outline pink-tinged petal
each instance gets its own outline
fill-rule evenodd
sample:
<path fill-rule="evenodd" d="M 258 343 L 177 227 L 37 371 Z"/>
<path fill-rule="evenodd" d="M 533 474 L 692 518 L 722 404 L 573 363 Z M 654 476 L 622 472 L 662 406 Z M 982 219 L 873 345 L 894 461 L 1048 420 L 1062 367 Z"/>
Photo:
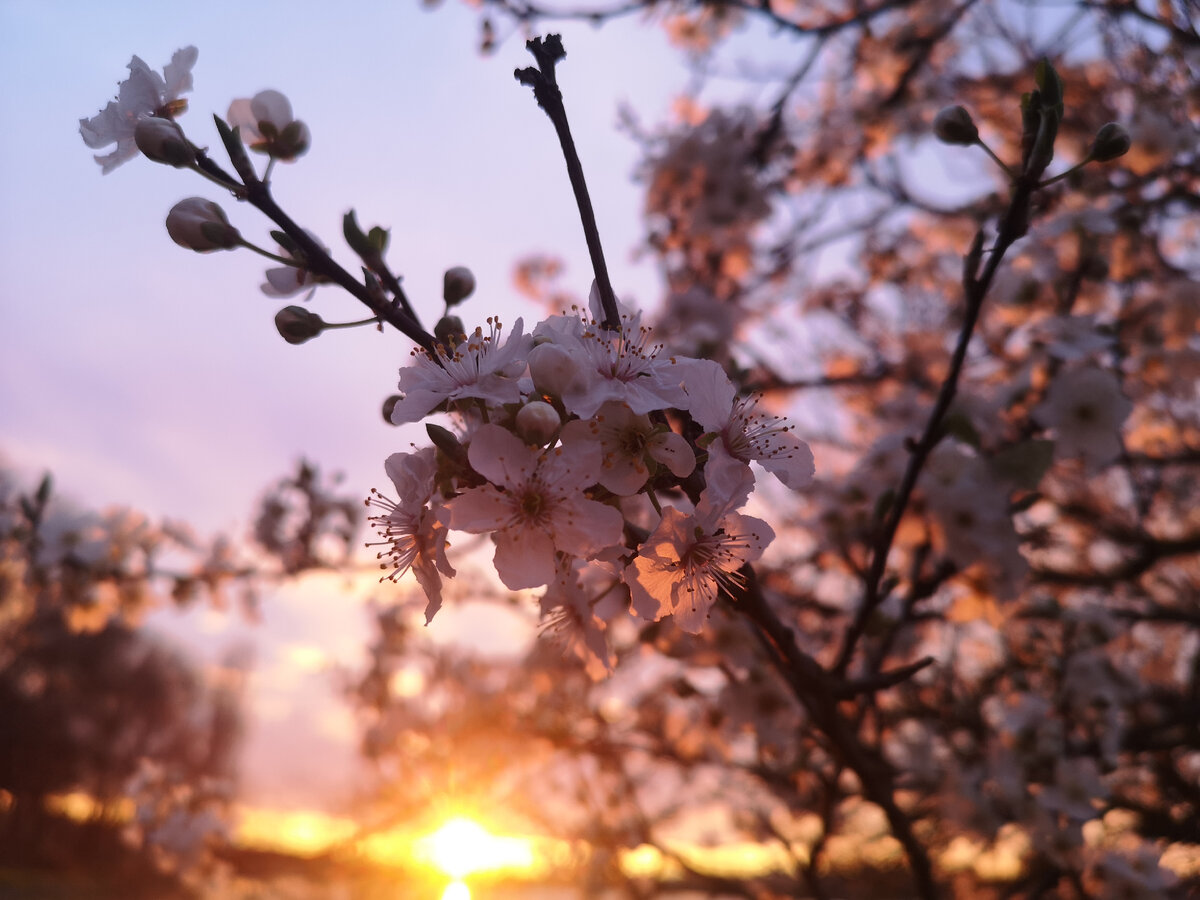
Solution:
<path fill-rule="evenodd" d="M 410 509 L 424 505 L 432 493 L 436 468 L 435 455 L 431 447 L 415 453 L 392 453 L 385 462 L 385 472 L 392 481 L 397 493 L 397 505 L 402 508 Z"/>
<path fill-rule="evenodd" d="M 568 494 L 579 491 L 595 483 L 601 467 L 601 450 L 599 444 L 585 443 L 555 448 L 547 453 L 540 463 L 539 474 L 540 479 L 547 489 L 557 494 Z"/>
<path fill-rule="evenodd" d="M 509 488 L 513 488 L 527 483 L 537 468 L 537 452 L 530 449 L 517 437 L 508 430 L 496 425 L 488 424 L 480 427 L 473 435 L 468 450 L 468 460 L 475 471 L 494 484 Z"/>
<path fill-rule="evenodd" d="M 610 491 L 619 496 L 631 496 L 638 493 L 645 484 L 649 476 L 649 469 L 641 459 L 625 456 L 611 456 L 605 458 L 601 466 L 598 482 Z"/>
<path fill-rule="evenodd" d="M 250 98 L 239 98 L 232 101 L 227 111 L 226 120 L 230 127 L 241 129 L 240 135 L 243 140 L 254 139 L 259 136 L 256 120 L 252 111 Z"/>
<path fill-rule="evenodd" d="M 748 464 L 729 455 L 725 450 L 722 441 L 718 440 L 709 445 L 709 457 L 704 470 L 707 486 L 696 514 L 710 524 L 718 521 L 727 513 L 744 505 L 754 485 L 754 475 Z"/>
<path fill-rule="evenodd" d="M 287 297 L 300 292 L 309 286 L 308 275 L 307 271 L 302 268 L 290 266 L 269 268 L 264 274 L 268 284 L 263 286 L 262 290 L 270 296 Z"/>
<path fill-rule="evenodd" d="M 708 432 L 721 430 L 729 420 L 736 395 L 736 389 L 721 366 L 712 360 L 687 360 L 683 375 L 682 384 L 688 396 L 687 408 L 698 423 Z"/>
<path fill-rule="evenodd" d="M 470 490 L 451 500 L 443 508 L 444 512 L 443 519 L 453 529 L 470 533 L 485 533 L 507 526 L 514 518 L 513 499 L 489 484 Z"/>
<path fill-rule="evenodd" d="M 682 630 L 694 634 L 700 633 L 717 598 L 717 586 L 715 581 L 705 581 L 698 584 L 693 592 L 680 590 L 677 595 L 677 602 L 673 617 L 676 623 Z"/>
<path fill-rule="evenodd" d="M 496 546 L 494 565 L 501 580 L 511 591 L 543 586 L 553 581 L 556 574 L 556 561 L 554 544 L 547 533 L 535 528 L 510 527 L 492 536 Z"/>
<path fill-rule="evenodd" d="M 419 422 L 444 400 L 444 396 L 433 391 L 417 389 L 406 394 L 394 404 L 391 413 L 391 422 L 396 425 Z"/>
<path fill-rule="evenodd" d="M 757 459 L 763 468 L 775 475 L 788 488 L 797 490 L 810 484 L 815 473 L 815 461 L 810 448 L 805 442 L 789 432 L 782 432 L 773 437 L 771 455 Z"/>
<path fill-rule="evenodd" d="M 588 558 L 621 541 L 624 524 L 623 516 L 618 510 L 605 504 L 579 496 L 562 500 L 557 504 L 551 516 L 549 526 L 556 548 L 572 555 Z"/>
<path fill-rule="evenodd" d="M 661 569 L 656 561 L 639 556 L 625 570 L 625 580 L 630 589 L 631 607 L 634 613 L 641 618 L 648 621 L 658 621 L 671 612 L 672 605 L 671 594 L 672 582 L 669 576 Z"/>
<path fill-rule="evenodd" d="M 258 93 L 249 102 L 251 112 L 256 123 L 269 122 L 278 129 L 282 129 L 293 121 L 292 107 L 287 97 L 278 91 L 268 89 Z"/>
<path fill-rule="evenodd" d="M 727 516 L 720 524 L 727 535 L 737 539 L 744 545 L 740 549 L 731 547 L 731 556 L 738 560 L 737 564 L 722 566 L 728 571 L 735 571 L 742 564 L 755 561 L 761 557 L 766 548 L 775 539 L 775 532 L 766 522 L 757 518 L 734 513 Z"/>
<path fill-rule="evenodd" d="M 413 574 L 427 597 L 427 605 L 425 611 L 426 626 L 430 623 L 442 605 L 442 589 L 441 578 L 432 561 L 424 560 L 418 560 L 412 567 Z"/>
<path fill-rule="evenodd" d="M 696 464 L 696 459 L 692 448 L 682 436 L 673 432 L 665 432 L 653 436 L 648 443 L 647 450 L 652 458 L 665 465 L 676 477 L 683 478 L 691 474 Z"/>

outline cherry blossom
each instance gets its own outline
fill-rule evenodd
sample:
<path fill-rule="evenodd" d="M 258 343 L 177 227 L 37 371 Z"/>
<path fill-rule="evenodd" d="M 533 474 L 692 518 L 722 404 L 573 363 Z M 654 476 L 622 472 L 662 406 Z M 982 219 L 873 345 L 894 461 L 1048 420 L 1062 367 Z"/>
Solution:
<path fill-rule="evenodd" d="M 451 353 L 438 344 L 436 358 L 424 350 L 413 350 L 414 363 L 400 371 L 399 387 L 403 396 L 393 407 L 391 420 L 395 424 L 417 422 L 445 401 L 473 398 L 500 404 L 520 401 L 521 393 L 517 379 L 525 367 L 525 359 L 533 339 L 523 333 L 523 319 L 517 318 L 513 333 L 502 347 L 500 340 L 503 326 L 498 319 L 489 318 L 487 335 L 480 327 Z"/>
<path fill-rule="evenodd" d="M 1034 410 L 1034 416 L 1040 423 L 1057 431 L 1056 454 L 1065 457 L 1079 457 L 1092 470 L 1102 468 L 1115 459 L 1122 451 L 1120 428 L 1132 409 L 1132 404 L 1121 392 L 1116 377 L 1110 372 L 1095 368 L 1084 368 L 1062 373 L 1051 385 L 1044 402 Z"/>
<path fill-rule="evenodd" d="M 543 634 L 559 640 L 583 661 L 590 678 L 599 679 L 613 672 L 615 659 L 606 641 L 605 632 L 608 620 L 627 609 L 625 592 L 621 585 L 620 569 L 611 563 L 564 558 L 559 562 L 557 575 L 540 600 Z"/>
<path fill-rule="evenodd" d="M 394 501 L 375 490 L 367 503 L 383 512 L 368 518 L 383 540 L 367 546 L 385 546 L 376 558 L 385 560 L 380 567 L 393 570 L 384 578 L 394 582 L 410 568 L 427 596 L 426 623 L 430 622 L 442 604 L 441 576 L 454 577 L 456 573 L 445 554 L 447 527 L 439 518 L 439 510 L 426 506 L 433 493 L 436 468 L 435 452 L 432 447 L 413 453 L 394 453 L 387 460 L 384 468 L 392 480 L 399 499 Z"/>
<path fill-rule="evenodd" d="M 563 430 L 562 439 L 565 446 L 594 441 L 601 449 L 602 459 L 598 482 L 615 494 L 626 496 L 639 492 L 651 474 L 646 458 L 667 466 L 679 479 L 688 476 L 695 467 L 695 456 L 686 440 L 681 436 L 661 426 L 655 427 L 646 416 L 635 415 L 625 404 L 611 401 L 602 406 L 595 416 L 587 420 L 572 420 Z"/>
<path fill-rule="evenodd" d="M 275 90 L 263 90 L 253 97 L 236 99 L 231 103 L 226 117 L 230 126 L 238 128 L 241 136 L 251 150 L 267 154 L 276 159 L 290 162 L 307 151 L 311 142 L 311 136 L 306 123 L 294 119 L 290 102 L 284 94 Z"/>
<path fill-rule="evenodd" d="M 596 445 L 561 447 L 543 452 L 527 447 L 518 437 L 498 425 L 486 424 L 475 431 L 467 455 L 472 468 L 491 482 L 458 496 L 446 505 L 449 527 L 471 533 L 492 533 L 496 547 L 494 563 L 501 581 L 512 591 L 545 585 L 556 578 L 556 552 L 587 559 L 620 542 L 624 519 L 617 509 L 586 497 L 582 490 L 595 482 L 601 456 Z"/>
<path fill-rule="evenodd" d="M 660 357 L 661 345 L 651 345 L 649 329 L 642 327 L 639 314 L 631 317 L 622 316 L 621 329 L 615 332 L 605 330 L 594 320 L 575 315 L 554 316 L 539 324 L 533 333 L 539 344 L 530 354 L 530 372 L 537 388 L 561 397 L 567 410 L 584 419 L 593 417 L 604 403 L 614 400 L 624 402 L 637 415 L 672 407 L 685 407 L 687 397 L 682 386 L 685 381 L 696 376 L 702 361 L 681 357 Z"/>
<path fill-rule="evenodd" d="M 785 419 L 756 411 L 758 397 L 739 398 L 735 387 L 719 365 L 706 361 L 695 370 L 698 376 L 689 380 L 686 385 L 692 417 L 708 432 L 717 435 L 708 446 L 710 457 L 710 480 L 737 469 L 728 462 L 735 459 L 744 465 L 755 460 L 791 489 L 796 490 L 810 483 L 815 472 L 814 458 L 808 445 L 793 434 Z"/>
<path fill-rule="evenodd" d="M 705 491 L 694 513 L 686 514 L 672 507 L 665 508 L 659 525 L 641 545 L 638 555 L 624 572 L 634 610 L 642 618 L 657 620 L 672 613 L 681 629 L 698 634 L 721 589 L 734 592 L 743 584 L 742 566 L 759 558 L 775 536 L 771 527 L 761 520 L 734 512 L 745 500 L 753 483 L 753 475 L 745 469 L 737 487 L 723 499 L 715 499 L 711 488 Z"/>
<path fill-rule="evenodd" d="M 173 118 L 186 109 L 186 102 L 179 99 L 181 94 L 192 89 L 192 70 L 199 52 L 193 45 L 174 52 L 170 62 L 161 76 L 135 55 L 129 63 L 130 76 L 119 84 L 117 99 L 109 102 L 102 111 L 90 119 L 79 119 L 80 133 L 87 147 L 97 150 L 115 142 L 116 148 L 110 154 L 94 156 L 104 175 L 138 154 L 134 136 L 139 119 L 151 116 Z"/>

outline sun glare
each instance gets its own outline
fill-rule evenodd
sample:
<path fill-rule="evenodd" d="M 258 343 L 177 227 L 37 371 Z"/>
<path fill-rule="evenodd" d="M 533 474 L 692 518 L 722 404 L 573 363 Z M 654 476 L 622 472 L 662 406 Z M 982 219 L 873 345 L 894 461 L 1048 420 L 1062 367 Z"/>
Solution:
<path fill-rule="evenodd" d="M 471 900 L 471 895 L 469 889 L 465 883 L 456 879 L 447 886 L 442 896 L 442 900 Z"/>
<path fill-rule="evenodd" d="M 523 838 L 495 836 L 477 823 L 464 817 L 456 817 L 447 822 L 432 834 L 416 843 L 413 853 L 417 858 L 437 868 L 457 881 L 472 873 L 489 870 L 528 870 L 534 866 L 535 858 L 531 843 Z M 445 896 L 451 900 L 461 900 L 470 895 L 465 893 L 450 894 L 449 887 Z"/>

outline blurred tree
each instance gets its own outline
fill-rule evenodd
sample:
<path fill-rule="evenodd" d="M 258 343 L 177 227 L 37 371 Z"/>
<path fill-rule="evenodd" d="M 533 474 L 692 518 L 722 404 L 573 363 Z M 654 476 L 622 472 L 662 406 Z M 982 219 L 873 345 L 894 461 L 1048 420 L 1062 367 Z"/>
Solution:
<path fill-rule="evenodd" d="M 542 640 L 514 664 L 426 656 L 406 630 L 404 604 L 382 612 L 373 665 L 354 692 L 368 724 L 364 749 L 395 781 L 387 800 L 418 808 L 454 782 L 491 788 L 556 834 L 589 847 L 598 868 L 638 898 L 688 888 L 723 896 L 1023 896 L 1182 896 L 1199 885 L 1196 867 L 1181 881 L 1161 864 L 1200 844 L 1200 517 L 1200 87 L 1200 33 L 1188 4 L 945 2 L 820 3 L 662 2 L 556 5 L 497 0 L 480 4 L 485 51 L 556 22 L 638 15 L 664 26 L 698 73 L 673 122 L 653 130 L 627 123 L 644 150 L 647 240 L 668 284 L 656 328 L 673 352 L 721 360 L 762 407 L 789 414 L 817 456 L 817 483 L 793 495 L 758 484 L 778 538 L 747 589 L 730 588 L 699 635 L 612 614 L 598 576 L 575 606 L 548 591 L 543 620 L 602 681 L 593 683 Z M 1034 141 L 1020 121 L 1038 58 L 1053 58 L 1066 100 L 1046 186 L 1012 206 Z M 679 846 L 744 841 L 779 851 L 775 871 L 731 880 Z M 646 843 L 675 861 L 676 884 L 631 880 L 606 861 Z M 553 256 L 539 255 L 517 269 L 522 288 L 563 309 Z M 934 114 L 961 104 L 1001 165 L 957 138 Z M 706 100 L 708 76 L 741 76 L 750 83 L 740 102 Z M 1118 160 L 1122 134 L 1106 122 L 1125 122 L 1133 146 Z M 763 52 L 766 34 L 785 49 Z"/>

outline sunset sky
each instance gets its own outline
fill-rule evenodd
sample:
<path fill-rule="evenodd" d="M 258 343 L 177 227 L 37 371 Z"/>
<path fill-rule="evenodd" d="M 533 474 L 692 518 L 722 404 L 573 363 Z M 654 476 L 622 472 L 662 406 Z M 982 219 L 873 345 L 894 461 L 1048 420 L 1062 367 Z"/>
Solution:
<path fill-rule="evenodd" d="M 524 314 L 528 329 L 541 314 L 512 287 L 512 266 L 525 253 L 548 250 L 566 260 L 565 286 L 585 297 L 591 279 L 580 228 L 552 128 L 511 70 L 530 63 L 520 35 L 511 35 L 490 58 L 477 53 L 478 14 L 457 1 L 430 12 L 410 0 L 348 4 L 216 2 L 181 4 L 0 1 L 0 106 L 8 135 L 0 149 L 0 457 L 29 483 L 52 470 L 59 491 L 90 509 L 125 503 L 152 516 L 189 520 L 203 533 L 245 534 L 255 497 L 303 454 L 329 471 L 344 471 L 346 491 L 359 496 L 384 483 L 382 461 L 422 433 L 385 426 L 378 411 L 410 349 L 404 337 L 361 330 L 334 332 L 298 348 L 283 343 L 271 324 L 280 303 L 259 292 L 265 262 L 248 251 L 196 255 L 170 242 L 162 223 L 173 203 L 192 194 L 217 200 L 248 239 L 270 248 L 267 222 L 196 176 L 137 158 L 104 177 L 78 135 L 79 118 L 93 116 L 112 98 L 133 53 L 160 71 L 176 49 L 193 43 L 200 49 L 183 129 L 223 162 L 210 116 L 266 87 L 283 91 L 314 136 L 308 156 L 274 171 L 275 196 L 294 218 L 319 234 L 348 268 L 356 268 L 340 237 L 341 216 L 353 206 L 362 224 L 392 227 L 390 262 L 428 323 L 439 313 L 442 272 L 453 264 L 472 267 L 480 288 L 462 313 L 469 326 L 498 313 L 507 323 Z M 317 577 L 265 597 L 264 621 L 256 627 L 208 610 L 160 616 L 155 624 L 211 662 L 236 643 L 253 644 L 252 721 L 244 784 L 248 802 L 337 808 L 354 780 L 354 721 L 333 692 L 330 665 L 361 666 L 367 614 L 338 579 Z M 637 147 L 616 128 L 619 103 L 628 103 L 648 126 L 665 120 L 689 73 L 660 31 L 633 20 L 600 29 L 563 27 L 569 57 L 559 71 L 619 294 L 645 304 L 657 300 L 657 275 L 630 257 L 641 233 L 639 192 L 632 183 Z M 448 609 L 428 632 L 432 641 L 486 632 L 511 645 L 504 626 L 478 622 Z M 363 318 L 356 304 L 323 287 L 311 306 L 329 322 Z"/>

